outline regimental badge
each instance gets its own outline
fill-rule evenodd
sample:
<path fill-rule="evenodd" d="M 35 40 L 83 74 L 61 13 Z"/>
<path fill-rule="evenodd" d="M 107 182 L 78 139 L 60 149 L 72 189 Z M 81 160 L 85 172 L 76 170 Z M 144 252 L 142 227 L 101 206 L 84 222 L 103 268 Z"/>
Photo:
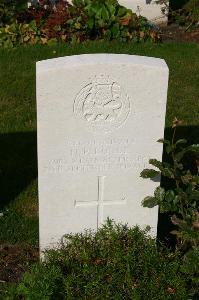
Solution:
<path fill-rule="evenodd" d="M 130 104 L 128 96 L 124 92 L 119 84 L 108 76 L 100 75 L 101 76 L 96 76 L 93 81 L 81 89 L 76 98 L 74 102 L 74 112 L 78 118 L 82 119 L 87 127 L 92 130 L 104 133 L 111 131 L 116 128 L 120 126 L 124 123 L 127 118 L 130 111 Z"/>

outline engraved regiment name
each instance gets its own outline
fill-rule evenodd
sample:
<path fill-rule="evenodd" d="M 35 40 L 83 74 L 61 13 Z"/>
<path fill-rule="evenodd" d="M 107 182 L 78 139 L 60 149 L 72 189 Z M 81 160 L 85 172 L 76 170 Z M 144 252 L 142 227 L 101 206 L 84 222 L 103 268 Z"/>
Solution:
<path fill-rule="evenodd" d="M 77 173 L 95 171 L 102 171 L 121 170 L 138 169 L 146 167 L 148 163 L 148 157 L 144 157 L 132 153 L 133 146 L 136 142 L 132 139 L 124 138 L 120 138 L 114 139 L 109 138 L 102 140 L 97 139 L 89 140 L 82 140 L 70 139 L 66 140 L 65 145 L 64 153 L 60 157 L 56 157 L 46 162 L 45 167 L 46 172 L 53 173 Z"/>

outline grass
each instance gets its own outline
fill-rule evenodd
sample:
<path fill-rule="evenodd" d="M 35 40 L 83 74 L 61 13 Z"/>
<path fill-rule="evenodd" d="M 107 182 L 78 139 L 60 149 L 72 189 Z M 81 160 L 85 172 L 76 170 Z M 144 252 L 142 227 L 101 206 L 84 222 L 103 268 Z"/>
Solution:
<path fill-rule="evenodd" d="M 105 43 L 100 42 L 73 46 L 61 45 L 51 47 L 43 46 L 23 47 L 13 50 L 0 50 L 0 56 L 1 72 L 0 76 L 1 82 L 1 92 L 2 118 L 1 133 L 25 131 L 34 131 L 36 127 L 35 94 L 35 65 L 36 61 L 51 58 L 68 55 L 75 55 L 85 53 L 120 53 L 151 56 L 162 58 L 166 60 L 170 70 L 170 82 L 168 100 L 168 108 L 167 112 L 166 125 L 169 126 L 174 117 L 177 115 L 185 120 L 189 125 L 197 125 L 198 119 L 198 107 L 196 99 L 198 94 L 199 64 L 198 58 L 199 50 L 199 45 L 195 44 L 132 44 Z"/>
<path fill-rule="evenodd" d="M 64 45 L 58 45 L 49 47 L 45 46 L 20 47 L 12 50 L 0 49 L 0 125 L 0 171 L 1 189 L 0 209 L 4 214 L 0 219 L 0 244 L 5 243 L 19 243 L 24 242 L 36 246 L 38 245 L 37 186 L 36 130 L 36 107 L 35 78 L 35 61 L 67 55 L 72 55 L 86 53 L 122 53 L 151 56 L 165 59 L 170 69 L 170 75 L 168 101 L 166 120 L 166 127 L 165 134 L 169 135 L 170 129 L 170 125 L 175 116 L 184 120 L 185 125 L 182 129 L 183 134 L 187 136 L 191 142 L 198 142 L 199 137 L 199 115 L 198 94 L 199 72 L 199 45 L 195 44 L 133 44 L 105 43 L 99 42 L 72 46 Z"/>

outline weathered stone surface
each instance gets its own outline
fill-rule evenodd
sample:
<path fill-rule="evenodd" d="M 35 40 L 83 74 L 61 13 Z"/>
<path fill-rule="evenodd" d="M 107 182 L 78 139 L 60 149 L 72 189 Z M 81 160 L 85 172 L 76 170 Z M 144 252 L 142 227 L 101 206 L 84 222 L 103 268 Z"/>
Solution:
<path fill-rule="evenodd" d="M 42 249 L 55 245 L 65 233 L 80 232 L 87 228 L 97 229 L 100 224 L 109 217 L 118 222 L 128 223 L 130 225 L 151 226 L 154 234 L 156 234 L 158 208 L 153 209 L 143 208 L 140 202 L 144 197 L 152 193 L 159 183 L 140 178 L 140 173 L 148 164 L 149 158 L 156 158 L 161 160 L 162 152 L 162 145 L 155 142 L 163 136 L 167 94 L 168 74 L 168 69 L 164 60 L 130 55 L 104 54 L 90 54 L 46 60 L 37 63 L 37 106 L 38 140 L 39 201 L 40 227 L 40 245 Z"/>

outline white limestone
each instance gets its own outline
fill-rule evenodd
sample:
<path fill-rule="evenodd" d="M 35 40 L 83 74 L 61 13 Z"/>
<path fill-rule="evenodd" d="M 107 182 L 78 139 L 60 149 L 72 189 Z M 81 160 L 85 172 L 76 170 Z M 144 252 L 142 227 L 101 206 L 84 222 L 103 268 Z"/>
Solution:
<path fill-rule="evenodd" d="M 159 183 L 140 178 L 140 172 L 147 167 L 149 158 L 156 158 L 161 160 L 162 152 L 162 145 L 155 142 L 163 136 L 167 94 L 168 74 L 168 69 L 164 60 L 153 58 L 119 54 L 90 54 L 76 56 L 64 57 L 37 62 L 37 106 L 38 140 L 39 203 L 40 229 L 40 244 L 41 250 L 54 246 L 64 234 L 72 232 L 80 232 L 88 228 L 96 229 L 109 217 L 116 221 L 140 226 L 151 225 L 154 236 L 156 234 L 158 209 L 143 208 L 140 203 L 144 197 L 151 194 Z"/>

